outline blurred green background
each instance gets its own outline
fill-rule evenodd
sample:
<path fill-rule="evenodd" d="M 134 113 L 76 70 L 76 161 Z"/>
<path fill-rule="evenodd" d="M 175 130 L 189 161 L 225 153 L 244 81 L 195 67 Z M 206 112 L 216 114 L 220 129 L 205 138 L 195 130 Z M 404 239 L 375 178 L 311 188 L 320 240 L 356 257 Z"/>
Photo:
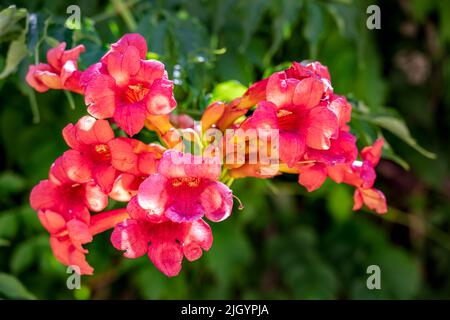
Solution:
<path fill-rule="evenodd" d="M 448 48 L 450 44 L 450 1 L 260 0 L 234 0 L 210 1 L 194 0 L 146 1 L 142 0 L 84 1 L 1 1 L 0 10 L 15 3 L 17 10 L 2 11 L 0 22 L 0 298 L 77 299 L 191 299 L 217 298 L 288 299 L 368 299 L 450 298 L 450 186 L 448 141 L 450 130 L 450 65 Z M 66 148 L 61 135 L 62 127 L 87 113 L 82 98 L 73 94 L 74 104 L 61 90 L 35 94 L 26 84 L 24 78 L 29 64 L 45 60 L 45 52 L 58 41 L 68 41 L 68 46 L 83 43 L 87 48 L 78 65 L 83 69 L 97 61 L 112 43 L 127 32 L 139 32 L 147 38 L 151 55 L 166 63 L 170 78 L 175 80 L 178 111 L 197 117 L 211 98 L 231 99 L 252 83 L 294 60 L 317 59 L 329 67 L 335 92 L 349 96 L 355 106 L 352 127 L 361 147 L 371 143 L 376 136 L 384 135 L 389 143 L 379 167 L 377 185 L 386 195 L 391 209 L 383 217 L 366 211 L 352 212 L 352 187 L 330 183 L 310 195 L 297 184 L 295 176 L 284 176 L 275 180 L 246 179 L 234 182 L 233 189 L 246 206 L 221 224 L 212 224 L 214 239 L 213 248 L 195 263 L 183 263 L 182 273 L 176 278 L 165 278 L 145 257 L 134 260 L 124 258 L 109 243 L 110 231 L 100 235 L 89 246 L 88 261 L 95 267 L 95 276 L 82 278 L 81 290 L 68 290 L 66 269 L 53 258 L 48 243 L 48 236 L 28 203 L 29 192 L 38 181 L 46 178 L 50 165 Z M 73 3 L 81 8 L 82 30 L 64 28 L 67 7 Z M 368 290 L 366 268 L 373 264 L 380 265 L 382 290 Z M 381 9 L 381 30 L 368 30 L 366 7 L 377 3 Z M 438 155 L 434 161 L 419 144 Z M 150 143 L 151 135 L 143 133 L 138 138 Z"/>

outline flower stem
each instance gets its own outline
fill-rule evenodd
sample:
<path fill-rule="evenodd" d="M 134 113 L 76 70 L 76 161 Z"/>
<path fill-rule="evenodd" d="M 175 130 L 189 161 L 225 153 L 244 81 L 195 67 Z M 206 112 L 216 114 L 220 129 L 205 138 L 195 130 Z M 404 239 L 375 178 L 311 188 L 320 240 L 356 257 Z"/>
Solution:
<path fill-rule="evenodd" d="M 226 183 L 227 186 L 230 187 L 231 187 L 231 186 L 233 183 L 235 179 L 230 177 L 228 181 Z"/>
<path fill-rule="evenodd" d="M 39 123 L 40 121 L 40 113 L 35 94 L 31 87 L 28 87 L 27 90 L 27 95 L 29 99 L 30 104 L 33 117 L 33 123 Z"/>
<path fill-rule="evenodd" d="M 112 0 L 113 5 L 115 10 L 123 19 L 129 30 L 133 32 L 137 29 L 137 24 L 132 14 L 132 13 L 126 3 L 125 3 L 121 0 Z"/>
<path fill-rule="evenodd" d="M 105 231 L 112 228 L 117 224 L 127 219 L 129 216 L 125 208 L 120 208 L 122 209 L 117 209 L 96 214 L 91 217 L 91 223 L 89 228 L 92 235 L 95 235 Z"/>
<path fill-rule="evenodd" d="M 69 90 L 64 90 L 64 92 L 68 100 L 70 108 L 73 110 L 75 110 L 75 103 L 72 95 Z"/>

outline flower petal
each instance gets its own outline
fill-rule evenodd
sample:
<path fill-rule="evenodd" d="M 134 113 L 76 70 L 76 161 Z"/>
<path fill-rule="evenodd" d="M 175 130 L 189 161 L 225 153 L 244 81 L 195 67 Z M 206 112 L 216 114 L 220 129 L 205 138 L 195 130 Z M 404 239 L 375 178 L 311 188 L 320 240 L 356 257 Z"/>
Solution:
<path fill-rule="evenodd" d="M 81 73 L 78 69 L 76 62 L 70 60 L 65 63 L 62 68 L 60 75 L 61 84 L 64 89 L 72 91 L 80 94 L 84 94 L 84 90 L 80 84 Z"/>
<path fill-rule="evenodd" d="M 85 223 L 79 220 L 75 219 L 72 219 L 66 223 L 67 230 L 72 243 L 78 250 L 82 251 L 83 249 L 81 245 L 84 244 L 89 243 L 93 240 L 93 236 L 90 232 L 89 230 L 89 226 Z"/>
<path fill-rule="evenodd" d="M 127 211 L 131 218 L 137 220 L 150 222 L 154 223 L 158 223 L 163 221 L 164 219 L 164 211 L 160 210 L 161 211 L 144 210 L 139 204 L 138 199 L 135 195 L 135 197 L 131 198 L 127 206 Z"/>
<path fill-rule="evenodd" d="M 208 183 L 205 181 L 200 181 L 191 185 L 189 181 L 185 182 L 180 182 L 175 184 L 167 183 L 167 189 L 168 199 L 165 214 L 166 217 L 172 221 L 177 223 L 194 221 L 202 217 L 205 213 L 205 209 L 202 205 L 202 202 L 199 198 L 203 192 Z"/>
<path fill-rule="evenodd" d="M 131 34 L 126 34 L 120 38 L 117 42 L 111 45 L 111 50 L 104 56 L 106 56 L 111 52 L 115 52 L 124 53 L 128 47 L 132 47 L 136 48 L 139 52 L 139 56 L 141 59 L 145 59 L 147 52 L 147 44 L 145 38 L 141 35 L 137 33 Z"/>
<path fill-rule="evenodd" d="M 89 114 L 96 118 L 102 119 L 113 117 L 117 102 L 116 92 L 118 91 L 114 79 L 110 76 L 101 72 L 102 64 L 98 63 L 88 68 L 81 76 L 80 83 L 85 89 L 85 102 L 88 107 Z"/>
<path fill-rule="evenodd" d="M 149 247 L 148 255 L 150 259 L 158 269 L 166 275 L 172 277 L 178 275 L 181 270 L 182 265 L 181 265 L 183 257 L 183 252 L 180 245 L 174 242 L 154 242 Z"/>
<path fill-rule="evenodd" d="M 52 208 L 56 207 L 59 200 L 58 191 L 57 186 L 48 180 L 43 180 L 32 189 L 30 196 L 30 201 L 31 207 L 35 210 L 43 210 Z"/>
<path fill-rule="evenodd" d="M 298 183 L 306 187 L 309 193 L 321 187 L 326 179 L 327 175 L 326 167 L 320 164 L 310 166 L 301 168 L 299 178 Z"/>
<path fill-rule="evenodd" d="M 56 47 L 52 48 L 47 51 L 47 61 L 54 69 L 59 70 L 61 69 L 63 63 L 62 62 L 62 58 L 64 51 L 66 47 L 66 43 L 64 42 L 60 42 Z"/>
<path fill-rule="evenodd" d="M 360 188 L 356 188 L 354 194 L 354 205 L 353 210 L 359 210 L 362 206 L 363 202 L 369 209 L 373 210 L 379 214 L 387 213 L 387 208 L 386 199 L 384 195 L 381 191 L 374 188 L 366 189 Z"/>
<path fill-rule="evenodd" d="M 210 158 L 199 156 L 195 156 L 188 153 L 184 153 L 174 150 L 167 150 L 161 159 L 158 166 L 158 172 L 168 178 L 181 178 L 185 177 L 196 178 L 204 178 L 212 180 L 217 180 L 221 174 L 220 159 L 216 158 Z"/>
<path fill-rule="evenodd" d="M 292 78 L 287 78 L 285 72 L 277 72 L 270 76 L 268 81 L 266 91 L 267 101 L 272 102 L 279 108 L 292 104 L 295 90 L 296 87 L 299 82 L 299 80 Z"/>
<path fill-rule="evenodd" d="M 173 96 L 173 82 L 166 79 L 156 79 L 153 83 L 148 94 L 144 97 L 144 103 L 146 107 L 147 112 L 153 115 L 162 115 L 170 113 L 176 106 L 176 101 Z"/>
<path fill-rule="evenodd" d="M 118 176 L 114 182 L 111 192 L 108 194 L 111 199 L 118 201 L 125 202 L 130 201 L 131 197 L 136 194 L 140 184 L 142 181 L 141 177 L 136 177 L 135 175 L 123 173 Z"/>
<path fill-rule="evenodd" d="M 297 133 L 283 131 L 280 132 L 279 141 L 280 146 L 279 149 L 280 155 L 280 159 L 286 163 L 289 167 L 293 167 L 297 162 L 301 160 L 304 154 L 305 150 L 305 140 L 303 136 Z"/>
<path fill-rule="evenodd" d="M 188 232 L 184 240 L 183 247 L 183 252 L 185 256 L 189 261 L 193 261 L 199 259 L 202 255 L 202 250 L 209 250 L 212 244 L 213 238 L 210 226 L 206 222 L 201 219 L 195 221 L 191 224 Z"/>
<path fill-rule="evenodd" d="M 348 102 L 344 96 L 333 95 L 330 99 L 330 101 L 327 106 L 330 110 L 334 112 L 338 118 L 340 131 L 341 130 L 349 131 L 349 128 L 347 124 L 351 119 L 351 115 L 352 107 L 350 103 Z"/>
<path fill-rule="evenodd" d="M 92 177 L 92 163 L 78 151 L 74 150 L 67 150 L 61 158 L 62 160 L 61 164 L 63 169 L 68 177 L 70 179 L 75 182 L 82 183 L 88 182 Z"/>
<path fill-rule="evenodd" d="M 139 187 L 138 196 L 137 195 L 139 206 L 152 212 L 157 215 L 161 215 L 164 211 L 168 200 L 167 189 L 166 191 L 167 178 L 160 174 L 153 174 L 148 177 Z"/>
<path fill-rule="evenodd" d="M 277 106 L 270 102 L 263 101 L 258 104 L 257 107 L 251 116 L 246 119 L 240 126 L 243 130 L 252 129 L 278 129 L 277 110 Z"/>
<path fill-rule="evenodd" d="M 353 135 L 349 133 L 344 131 L 340 131 L 337 139 L 330 139 L 331 144 L 329 149 L 327 150 L 308 149 L 307 154 L 307 158 L 310 160 L 315 160 L 324 163 L 329 166 L 333 165 L 346 163 L 347 164 L 352 164 L 356 160 L 358 152 L 356 145 L 356 139 Z"/>
<path fill-rule="evenodd" d="M 133 152 L 132 139 L 124 138 L 120 137 L 109 141 L 108 145 L 111 151 L 111 162 L 114 168 L 123 172 L 128 172 L 133 171 L 137 166 L 138 156 Z"/>
<path fill-rule="evenodd" d="M 232 211 L 233 203 L 232 192 L 227 186 L 222 183 L 217 181 L 213 181 L 206 187 L 200 195 L 200 199 L 202 207 L 204 208 L 206 217 L 210 220 L 214 222 L 219 222 L 224 220 L 229 217 Z"/>
<path fill-rule="evenodd" d="M 34 75 L 34 77 L 38 79 L 38 81 L 44 85 L 45 86 L 51 89 L 62 89 L 62 84 L 59 75 L 51 71 L 43 71 L 37 70 Z"/>
<path fill-rule="evenodd" d="M 148 239 L 145 231 L 137 220 L 128 219 L 123 222 L 116 225 L 111 235 L 111 241 L 113 245 L 116 249 L 125 251 L 124 256 L 130 258 L 137 258 L 143 256 L 148 250 Z"/>
<path fill-rule="evenodd" d="M 270 78 L 266 78 L 253 84 L 246 92 L 239 103 L 239 107 L 245 109 L 247 109 L 261 102 L 266 99 L 266 92 L 267 84 Z"/>
<path fill-rule="evenodd" d="M 295 88 L 293 98 L 293 102 L 295 105 L 302 106 L 309 109 L 314 107 L 318 105 L 321 99 L 324 92 L 323 85 L 321 81 L 314 77 L 310 77 L 304 79 L 299 82 Z"/>
<path fill-rule="evenodd" d="M 139 70 L 141 65 L 139 55 L 138 49 L 132 46 L 130 46 L 125 49 L 123 53 L 117 52 L 111 52 L 108 56 L 106 62 L 107 68 L 109 73 L 115 80 L 117 85 L 121 86 L 127 84 L 129 81 L 130 77 L 135 75 Z"/>
<path fill-rule="evenodd" d="M 77 250 L 73 245 L 69 239 L 64 240 L 60 240 L 55 237 L 50 237 L 50 245 L 55 258 L 63 264 L 69 266 L 74 266 L 79 268 L 80 274 L 92 275 L 94 270 L 91 266 L 87 263 L 84 251 Z"/>
<path fill-rule="evenodd" d="M 140 68 L 136 75 L 133 78 L 133 80 L 138 82 L 148 84 L 146 85 L 151 86 L 154 82 L 156 80 L 166 77 L 165 65 L 161 62 L 156 60 L 151 59 L 149 60 L 140 60 Z"/>
<path fill-rule="evenodd" d="M 28 84 L 29 85 L 37 91 L 40 92 L 45 92 L 49 90 L 49 87 L 44 84 L 37 75 L 37 71 L 39 70 L 44 71 L 52 71 L 51 67 L 46 64 L 42 64 L 34 65 L 30 65 L 25 79 Z"/>
<path fill-rule="evenodd" d="M 361 157 L 366 161 L 370 162 L 370 164 L 374 167 L 377 165 L 380 159 L 382 153 L 382 149 L 384 142 L 383 138 L 380 138 L 375 141 L 372 146 L 369 146 L 362 149 L 361 153 Z"/>
<path fill-rule="evenodd" d="M 75 126 L 70 123 L 62 130 L 62 134 L 65 141 L 67 145 L 71 148 L 79 151 L 81 147 L 81 145 L 78 140 L 76 134 L 77 130 Z"/>
<path fill-rule="evenodd" d="M 114 114 L 114 119 L 118 126 L 126 132 L 130 136 L 137 134 L 144 127 L 144 123 L 146 118 L 146 113 L 145 109 L 142 104 L 138 102 L 133 104 L 119 104 L 116 108 Z"/>
<path fill-rule="evenodd" d="M 77 137 L 79 141 L 83 144 L 87 145 L 92 144 L 105 144 L 114 138 L 114 133 L 108 121 L 104 120 L 96 120 L 95 118 L 88 116 L 83 116 L 76 124 L 77 133 Z"/>
<path fill-rule="evenodd" d="M 95 182 L 100 186 L 102 191 L 107 194 L 108 193 L 112 190 L 113 185 L 117 175 L 117 172 L 115 168 L 110 165 L 112 164 L 106 163 L 100 163 L 96 165 L 95 165 L 92 172 L 93 177 Z"/>
<path fill-rule="evenodd" d="M 331 144 L 330 139 L 333 137 L 337 137 L 339 125 L 338 120 L 335 114 L 327 108 L 322 106 L 312 108 L 308 116 L 307 131 L 306 141 L 307 145 L 311 148 L 325 150 L 329 149 Z"/>
<path fill-rule="evenodd" d="M 60 232 L 65 228 L 65 224 L 66 224 L 64 217 L 58 213 L 55 212 L 50 210 L 44 210 L 46 211 L 39 210 L 38 215 L 38 217 L 41 223 L 48 232 L 52 234 Z"/>
<path fill-rule="evenodd" d="M 103 192 L 99 186 L 93 183 L 87 183 L 85 186 L 85 202 L 89 209 L 96 212 L 99 212 L 106 208 L 106 207 L 108 203 L 108 196 Z"/>

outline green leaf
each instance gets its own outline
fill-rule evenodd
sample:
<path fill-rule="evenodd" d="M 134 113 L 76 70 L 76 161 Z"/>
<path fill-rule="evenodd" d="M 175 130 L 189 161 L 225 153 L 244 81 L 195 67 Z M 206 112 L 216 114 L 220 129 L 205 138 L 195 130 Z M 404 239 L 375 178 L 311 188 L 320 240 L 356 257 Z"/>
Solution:
<path fill-rule="evenodd" d="M 411 0 L 409 7 L 416 20 L 420 22 L 424 22 L 430 14 L 430 13 L 434 8 L 435 10 L 435 1 Z M 438 1 L 441 2 L 446 2 L 444 1 Z"/>
<path fill-rule="evenodd" d="M 11 275 L 4 273 L 0 273 L 0 295 L 10 299 L 23 299 L 32 300 L 37 298 L 26 289 L 22 283 L 15 277 Z"/>
<path fill-rule="evenodd" d="M 420 146 L 417 142 L 412 136 L 408 128 L 403 120 L 397 117 L 392 116 L 388 115 L 373 115 L 364 119 L 372 123 L 391 132 L 424 156 L 431 159 L 436 159 L 436 154 L 429 151 Z"/>
<path fill-rule="evenodd" d="M 270 60 L 280 47 L 282 43 L 283 39 L 290 39 L 292 31 L 292 26 L 297 19 L 299 19 L 300 11 L 303 6 L 303 0 L 283 0 L 272 2 L 273 6 L 272 10 L 273 12 L 272 32 L 273 36 L 271 46 L 267 52 L 264 58 L 265 64 L 268 65 Z"/>
<path fill-rule="evenodd" d="M 229 81 L 223 82 L 216 85 L 212 93 L 211 97 L 210 102 L 217 101 L 221 101 L 228 102 L 243 95 L 246 92 L 247 88 L 238 81 L 231 80 Z"/>
<path fill-rule="evenodd" d="M 81 286 L 81 288 L 73 291 L 75 299 L 80 300 L 89 300 L 91 296 L 91 290 L 89 287 L 85 286 Z"/>
<path fill-rule="evenodd" d="M 335 22 L 338 28 L 340 33 L 343 37 L 348 38 L 354 39 L 358 42 L 358 37 L 359 31 L 357 27 L 358 23 L 357 19 L 360 12 L 357 7 L 341 3 L 334 2 L 326 3 L 325 8 L 330 14 Z"/>
<path fill-rule="evenodd" d="M 348 187 L 344 185 L 335 184 L 328 194 L 327 200 L 327 204 L 328 210 L 334 219 L 339 222 L 345 221 L 349 219 L 353 214 L 352 208 L 353 202 L 352 195 Z"/>
<path fill-rule="evenodd" d="M 27 56 L 28 52 L 27 47 L 25 43 L 25 37 L 24 35 L 19 38 L 15 40 L 10 43 L 6 58 L 6 62 L 5 66 L 3 70 L 0 74 L 0 80 L 6 78 L 9 74 L 13 73 L 20 62 Z"/>
<path fill-rule="evenodd" d="M 23 191 L 26 186 L 26 182 L 24 178 L 13 172 L 7 171 L 6 172 L 2 172 L 0 175 L 0 194 L 5 194 L 16 193 L 22 191 Z"/>
<path fill-rule="evenodd" d="M 9 240 L 4 239 L 0 238 L 0 247 L 6 247 L 10 245 L 10 244 Z"/>
<path fill-rule="evenodd" d="M 5 41 L 9 41 L 14 38 L 18 35 L 21 34 L 24 27 L 20 26 L 19 21 L 23 19 L 27 16 L 27 10 L 22 8 L 18 10 L 14 4 L 5 9 L 0 12 L 0 42 Z"/>
<path fill-rule="evenodd" d="M 148 266 L 148 260 L 144 267 L 139 269 L 133 276 L 134 285 L 145 299 L 186 299 L 187 297 L 191 297 L 192 293 L 189 293 L 189 287 L 183 272 L 176 277 L 172 278 L 169 278 L 163 274 L 153 266 Z"/>
<path fill-rule="evenodd" d="M 205 256 L 206 263 L 215 274 L 220 285 L 227 286 L 234 282 L 239 280 L 244 268 L 250 263 L 254 256 L 254 253 L 249 241 L 245 233 L 241 228 L 237 228 L 231 222 L 219 224 L 214 226 L 215 240 L 214 249 L 209 251 Z"/>
<path fill-rule="evenodd" d="M 30 240 L 22 243 L 15 248 L 12 254 L 10 261 L 10 266 L 11 270 L 14 274 L 18 274 L 26 270 L 33 264 L 35 258 L 35 254 L 36 243 L 34 238 Z"/>
<path fill-rule="evenodd" d="M 212 18 L 213 24 L 213 33 L 218 34 L 228 19 L 228 13 L 232 10 L 236 3 L 236 0 L 223 0 L 221 1 L 215 1 L 215 11 L 213 20 Z"/>
<path fill-rule="evenodd" d="M 315 58 L 317 55 L 317 49 L 319 40 L 323 33 L 324 25 L 324 21 L 321 7 L 317 3 L 313 2 L 307 2 L 306 18 L 306 23 L 303 29 L 303 34 L 306 39 L 309 43 L 310 47 L 310 54 L 311 58 Z"/>
<path fill-rule="evenodd" d="M 386 159 L 388 159 L 396 163 L 401 166 L 404 170 L 408 171 L 410 169 L 410 165 L 402 158 L 395 153 L 392 147 L 386 139 L 384 139 L 383 153 L 382 157 Z"/>
<path fill-rule="evenodd" d="M 321 257 L 317 248 L 318 237 L 314 230 L 308 226 L 298 226 L 291 231 L 269 242 L 268 253 L 270 258 L 279 269 L 280 275 L 284 282 L 293 292 L 294 298 L 303 299 L 332 299 L 336 297 L 338 281 L 333 268 Z"/>
<path fill-rule="evenodd" d="M 246 12 L 246 18 L 242 20 L 243 35 L 243 40 L 239 48 L 241 52 L 245 51 L 250 41 L 252 36 L 257 29 L 261 21 L 264 14 L 268 8 L 271 0 L 248 0 L 241 3 L 243 7 L 243 12 Z"/>
<path fill-rule="evenodd" d="M 0 238 L 10 239 L 14 238 L 18 230 L 18 225 L 17 214 L 18 213 L 11 210 L 0 214 Z"/>

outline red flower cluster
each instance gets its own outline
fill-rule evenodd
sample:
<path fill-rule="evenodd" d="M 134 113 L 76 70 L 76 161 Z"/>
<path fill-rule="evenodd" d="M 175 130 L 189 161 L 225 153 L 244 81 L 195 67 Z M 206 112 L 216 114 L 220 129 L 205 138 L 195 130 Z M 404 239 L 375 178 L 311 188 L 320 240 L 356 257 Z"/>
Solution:
<path fill-rule="evenodd" d="M 310 191 L 314 191 L 322 185 L 328 176 L 337 183 L 346 183 L 356 187 L 354 198 L 356 210 L 361 208 L 363 203 L 378 213 L 385 213 L 387 209 L 385 197 L 381 191 L 372 188 L 376 177 L 374 167 L 378 164 L 383 144 L 383 139 L 377 140 L 372 147 L 365 147 L 361 153 L 362 161 L 357 161 L 358 151 L 356 144 L 356 137 L 349 133 L 350 128 L 348 124 L 351 118 L 351 106 L 344 97 L 334 94 L 328 69 L 317 61 L 305 65 L 295 62 L 287 70 L 278 72 L 250 87 L 243 97 L 231 103 L 228 107 L 237 110 L 244 110 L 256 105 L 254 113 L 241 123 L 240 128 L 248 129 L 267 128 L 279 130 L 279 156 L 281 161 L 280 172 L 299 173 L 298 182 Z M 233 166 L 230 175 L 236 177 L 249 176 L 264 177 L 261 165 L 245 164 L 239 167 Z M 234 117 L 242 115 L 238 112 Z"/>
<path fill-rule="evenodd" d="M 378 139 L 373 146 L 362 149 L 359 161 L 355 137 L 349 133 L 351 106 L 344 97 L 334 94 L 327 68 L 316 62 L 305 65 L 294 62 L 292 67 L 254 84 L 243 96 L 229 103 L 215 102 L 206 109 L 199 125 L 186 115 L 168 115 L 177 105 L 172 93 L 173 86 L 162 63 L 154 60 L 146 60 L 147 45 L 143 37 L 137 34 L 128 34 L 115 43 L 99 62 L 82 71 L 77 70 L 77 60 L 84 47 L 80 46 L 65 52 L 65 42 L 48 51 L 48 64 L 31 65 L 25 80 L 40 93 L 52 88 L 70 90 L 84 95 L 89 116 L 84 116 L 75 124 L 67 124 L 62 133 L 69 149 L 53 163 L 47 180 L 41 181 L 31 192 L 30 201 L 42 224 L 50 234 L 50 243 L 55 256 L 62 264 L 77 266 L 81 274 L 92 274 L 93 270 L 86 260 L 87 250 L 82 246 L 91 242 L 96 234 L 114 228 L 110 239 L 114 247 L 124 251 L 124 257 L 136 258 L 146 254 L 158 269 L 168 276 L 175 276 L 180 272 L 183 258 L 193 261 L 201 257 L 203 250 L 209 250 L 212 244 L 212 232 L 204 218 L 217 223 L 230 216 L 233 205 L 233 195 L 229 187 L 231 179 L 249 176 L 268 178 L 263 174 L 266 163 L 248 163 L 248 140 L 242 141 L 247 154 L 244 163 L 225 163 L 222 170 L 223 156 L 218 155 L 217 148 L 209 155 L 191 155 L 179 142 L 188 132 L 196 143 L 204 144 L 207 139 L 194 139 L 213 127 L 224 132 L 228 129 L 277 129 L 278 139 L 279 162 L 277 171 L 269 176 L 285 173 L 299 174 L 299 183 L 311 191 L 319 188 L 327 177 L 355 186 L 355 210 L 361 208 L 363 204 L 379 213 L 387 212 L 385 196 L 373 186 L 376 177 L 374 169 L 380 158 L 383 141 Z M 110 123 L 114 123 L 131 137 L 146 127 L 159 135 L 164 146 L 156 143 L 148 144 L 129 137 L 116 137 Z M 106 208 L 109 199 L 127 203 L 125 208 L 93 214 Z M 201 150 L 209 149 L 203 144 Z"/>

